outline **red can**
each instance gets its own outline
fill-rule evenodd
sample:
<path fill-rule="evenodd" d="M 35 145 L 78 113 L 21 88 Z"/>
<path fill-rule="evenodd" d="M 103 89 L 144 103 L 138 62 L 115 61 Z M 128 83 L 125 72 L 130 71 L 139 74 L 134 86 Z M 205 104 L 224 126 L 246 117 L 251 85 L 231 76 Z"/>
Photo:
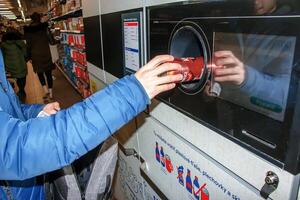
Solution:
<path fill-rule="evenodd" d="M 187 82 L 195 80 L 199 80 L 202 76 L 204 71 L 204 61 L 203 57 L 195 57 L 197 58 L 191 57 L 187 57 L 189 58 L 174 58 L 174 60 L 168 63 L 177 63 L 181 65 L 181 69 L 177 71 L 171 71 L 167 72 L 167 75 L 181 74 L 183 75 L 183 79 L 180 81 L 178 82 L 184 83 L 182 82 Z"/>

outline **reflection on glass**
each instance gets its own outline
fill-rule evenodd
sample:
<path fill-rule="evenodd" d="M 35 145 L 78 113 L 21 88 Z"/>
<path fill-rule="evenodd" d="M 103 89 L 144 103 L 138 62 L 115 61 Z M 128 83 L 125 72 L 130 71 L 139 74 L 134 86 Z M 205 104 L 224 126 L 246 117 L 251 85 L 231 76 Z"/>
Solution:
<path fill-rule="evenodd" d="M 296 41 L 296 37 L 273 34 L 271 32 L 275 27 L 263 27 L 252 27 L 250 33 L 234 33 L 216 32 L 214 40 L 214 61 L 216 65 L 214 72 L 214 81 L 221 84 L 221 98 L 245 107 L 251 110 L 261 113 L 279 121 L 283 121 L 287 103 L 288 92 L 291 75 L 292 65 Z M 276 0 L 254 0 L 254 15 L 272 15 L 278 13 L 285 13 L 290 11 L 289 7 L 280 3 Z M 281 29 L 281 27 L 277 27 L 277 31 Z"/>
<path fill-rule="evenodd" d="M 264 114 L 277 120 L 283 121 L 286 106 L 294 52 L 296 40 L 295 37 L 268 35 L 245 34 L 239 33 L 222 33 L 220 32 L 215 34 L 215 61 L 217 65 L 215 69 L 215 80 L 221 84 L 221 98 L 243 106 L 251 110 Z"/>

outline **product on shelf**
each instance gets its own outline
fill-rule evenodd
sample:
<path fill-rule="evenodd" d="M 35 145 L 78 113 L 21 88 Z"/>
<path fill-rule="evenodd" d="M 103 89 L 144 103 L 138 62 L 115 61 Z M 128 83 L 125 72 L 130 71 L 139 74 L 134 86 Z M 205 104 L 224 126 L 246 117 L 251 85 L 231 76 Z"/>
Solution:
<path fill-rule="evenodd" d="M 84 34 L 78 34 L 67 32 L 60 32 L 61 37 L 60 48 L 59 53 L 64 70 L 69 78 L 83 97 L 87 97 L 87 96 L 91 95 L 89 83 L 89 77 L 87 69 L 87 63 L 85 49 L 85 41 Z M 68 19 L 67 21 L 73 21 Z"/>
<path fill-rule="evenodd" d="M 83 18 L 81 17 L 77 17 L 75 18 L 71 18 L 64 20 L 62 20 L 55 22 L 54 27 L 56 29 L 58 29 L 65 32 L 71 32 L 82 33 L 84 29 L 83 22 Z"/>
<path fill-rule="evenodd" d="M 58 17 L 66 14 L 70 12 L 75 11 L 82 8 L 82 4 L 81 0 L 68 0 L 64 1 L 50 0 L 49 4 L 49 8 L 51 16 L 54 17 Z"/>
<path fill-rule="evenodd" d="M 62 70 L 68 78 L 73 84 L 83 97 L 87 97 L 91 95 L 90 87 L 89 82 L 89 77 L 87 69 L 87 63 L 85 49 L 85 37 L 83 33 L 84 32 L 83 17 L 77 15 L 82 12 L 76 12 L 81 10 L 82 4 L 81 0 L 68 0 L 64 1 L 50 0 L 49 6 L 50 14 L 52 18 L 52 32 L 60 35 L 56 38 L 60 38 L 60 44 L 56 46 L 58 46 L 59 58 Z"/>
<path fill-rule="evenodd" d="M 85 48 L 85 38 L 84 34 L 77 34 L 62 32 L 61 35 L 61 43 L 64 44 L 71 45 L 69 46 L 75 47 L 79 49 L 84 50 Z"/>

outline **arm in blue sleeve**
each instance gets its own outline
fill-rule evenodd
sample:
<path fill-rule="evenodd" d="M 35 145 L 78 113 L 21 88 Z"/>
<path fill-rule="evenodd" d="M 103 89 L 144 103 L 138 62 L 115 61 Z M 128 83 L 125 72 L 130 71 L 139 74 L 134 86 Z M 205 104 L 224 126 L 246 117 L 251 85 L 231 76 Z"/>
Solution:
<path fill-rule="evenodd" d="M 21 109 L 26 119 L 34 118 L 37 117 L 38 113 L 43 109 L 45 105 L 41 104 L 21 104 Z"/>
<path fill-rule="evenodd" d="M 241 87 L 241 91 L 242 91 L 250 95 L 267 101 L 278 105 L 283 106 L 284 102 L 286 102 L 288 86 L 289 86 L 289 75 L 285 74 L 273 76 L 274 75 L 265 74 L 261 72 L 258 71 L 252 67 L 246 66 L 246 70 L 247 78 Z"/>
<path fill-rule="evenodd" d="M 140 112 L 144 110 L 149 102 L 149 98 L 144 89 L 136 78 L 132 75 L 119 80 L 97 93 L 88 98 L 84 101 L 73 106 L 66 110 L 62 110 L 55 115 L 49 117 L 29 119 L 25 122 L 15 118 L 0 110 L 0 122 L 1 120 L 0 133 L 1 137 L 0 144 L 0 180 L 22 180 L 55 170 L 69 164 L 102 142 L 119 128 L 130 120 Z"/>
<path fill-rule="evenodd" d="M 263 50 L 269 53 L 268 56 L 264 56 L 263 59 L 258 55 L 252 55 L 257 57 L 257 65 L 261 65 L 259 72 L 255 66 L 246 66 L 246 77 L 245 81 L 241 87 L 240 86 L 241 91 L 252 97 L 256 97 L 269 102 L 279 105 L 283 107 L 287 99 L 287 95 L 288 91 L 290 78 L 292 67 L 293 55 L 293 51 L 295 43 L 294 39 L 290 39 L 274 37 L 276 38 L 272 40 L 267 40 L 263 42 L 265 47 Z M 260 63 L 261 59 L 264 62 Z"/>

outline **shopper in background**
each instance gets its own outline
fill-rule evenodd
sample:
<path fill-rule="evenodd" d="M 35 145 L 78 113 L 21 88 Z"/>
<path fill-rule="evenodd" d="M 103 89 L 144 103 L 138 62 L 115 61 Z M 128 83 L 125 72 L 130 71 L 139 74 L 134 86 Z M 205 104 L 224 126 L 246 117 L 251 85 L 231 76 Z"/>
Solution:
<path fill-rule="evenodd" d="M 170 55 L 157 56 L 133 75 L 127 76 L 111 84 L 102 90 L 89 97 L 82 102 L 76 104 L 68 109 L 57 112 L 59 107 L 53 104 L 45 110 L 44 105 L 21 105 L 15 96 L 11 87 L 5 77 L 2 56 L 0 54 L 0 120 L 1 124 L 0 129 L 0 180 L 4 180 L 0 189 L 0 199 L 7 199 L 7 196 L 12 196 L 13 199 L 45 199 L 44 194 L 43 185 L 37 182 L 33 177 L 61 168 L 69 164 L 101 143 L 114 133 L 118 129 L 146 108 L 152 98 L 160 93 L 171 89 L 175 87 L 175 83 L 183 79 L 182 74 L 160 76 L 168 71 L 180 70 L 181 65 L 173 63 L 166 63 L 175 59 Z M 37 118 L 38 114 L 42 110 L 47 113 L 50 117 Z M 14 180 L 25 180 L 23 181 L 12 181 Z"/>
<path fill-rule="evenodd" d="M 43 87 L 45 93 L 44 100 L 48 98 L 53 99 L 53 91 L 52 93 L 53 84 L 52 71 L 55 67 L 54 62 L 53 64 L 49 45 L 48 22 L 41 22 L 41 17 L 39 13 L 34 13 L 30 16 L 33 22 L 28 27 L 24 27 L 24 31 L 27 44 L 28 53 L 29 57 L 32 61 L 33 69 L 38 75 L 40 82 Z M 45 76 L 48 82 L 46 84 Z"/>
<path fill-rule="evenodd" d="M 24 42 L 21 34 L 13 27 L 12 27 L 8 29 L 7 33 L 4 34 L 2 38 L 1 48 L 3 53 L 5 63 L 5 67 L 6 71 L 10 74 L 11 77 L 16 79 L 19 90 L 17 94 L 21 101 L 25 102 L 26 95 L 25 90 L 27 71 L 26 56 L 27 58 L 26 47 L 25 42 Z"/>

